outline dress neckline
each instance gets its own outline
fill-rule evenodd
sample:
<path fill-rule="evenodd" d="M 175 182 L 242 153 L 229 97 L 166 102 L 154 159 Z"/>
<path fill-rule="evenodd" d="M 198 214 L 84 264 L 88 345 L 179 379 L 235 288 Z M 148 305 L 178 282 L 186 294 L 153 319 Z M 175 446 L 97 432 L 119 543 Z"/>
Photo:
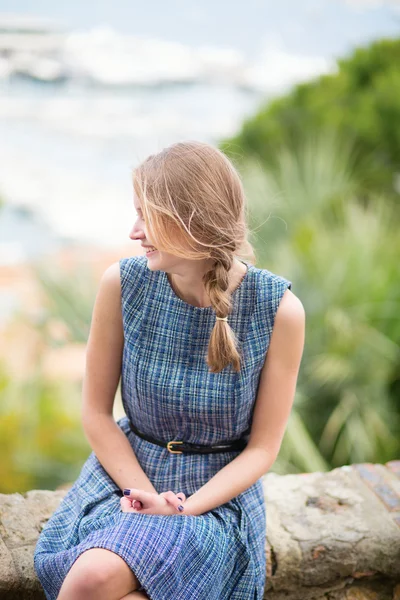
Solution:
<path fill-rule="evenodd" d="M 174 302 L 189 309 L 196 311 L 203 312 L 215 312 L 213 306 L 199 307 L 185 301 L 176 294 L 171 285 L 167 276 L 167 272 L 161 270 L 162 277 L 166 287 L 169 295 Z M 241 262 L 246 265 L 247 268 L 239 284 L 233 291 L 231 295 L 232 303 L 240 293 L 244 286 L 245 281 L 248 279 L 250 270 L 253 268 L 253 265 L 241 259 L 237 259 Z"/>

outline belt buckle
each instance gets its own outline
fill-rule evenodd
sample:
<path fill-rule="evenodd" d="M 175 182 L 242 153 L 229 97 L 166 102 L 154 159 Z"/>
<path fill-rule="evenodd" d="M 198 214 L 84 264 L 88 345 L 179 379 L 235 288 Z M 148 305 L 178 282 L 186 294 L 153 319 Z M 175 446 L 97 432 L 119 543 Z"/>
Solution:
<path fill-rule="evenodd" d="M 182 453 L 182 451 L 172 450 L 170 446 L 172 444 L 183 444 L 183 441 L 176 441 L 172 440 L 167 443 L 167 448 L 170 453 Z"/>

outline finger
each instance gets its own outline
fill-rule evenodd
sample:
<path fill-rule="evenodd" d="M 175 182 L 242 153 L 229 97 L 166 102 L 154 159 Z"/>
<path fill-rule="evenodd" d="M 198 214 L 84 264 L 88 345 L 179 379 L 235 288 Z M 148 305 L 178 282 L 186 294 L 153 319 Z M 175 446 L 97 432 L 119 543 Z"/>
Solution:
<path fill-rule="evenodd" d="M 166 500 L 169 496 L 170 500 L 172 498 L 171 494 L 173 494 L 176 499 L 177 497 L 180 502 L 181 503 L 185 502 L 186 498 L 186 495 L 182 492 L 181 492 L 174 494 L 173 492 L 169 491 L 168 492 L 164 492 L 159 495 L 161 495 L 165 497 L 165 495 L 167 495 Z"/>
<path fill-rule="evenodd" d="M 124 497 L 123 496 L 120 500 L 121 508 L 123 512 L 136 512 L 136 511 L 132 506 L 132 504 L 130 500 Z"/>
<path fill-rule="evenodd" d="M 125 497 L 132 499 L 139 500 L 142 502 L 144 501 L 153 495 L 156 495 L 151 493 L 144 490 L 133 488 L 127 488 L 123 490 L 124 496 Z"/>
<path fill-rule="evenodd" d="M 169 492 L 165 492 L 164 496 L 166 500 L 178 510 L 182 513 L 183 507 L 182 500 L 178 498 L 176 494 L 171 491 L 167 491 Z"/>
<path fill-rule="evenodd" d="M 165 497 L 165 495 L 171 492 L 169 491 L 167 492 L 163 492 L 158 495 L 162 497 L 166 498 Z M 185 496 L 183 495 L 185 494 L 181 493 L 182 496 Z"/>
<path fill-rule="evenodd" d="M 175 494 L 177 498 L 178 498 L 182 501 L 185 501 L 186 499 L 186 495 L 182 492 L 180 492 Z M 160 493 L 159 495 L 163 497 L 166 495 L 164 494 L 170 494 L 171 492 L 171 490 L 168 490 L 170 491 Z"/>

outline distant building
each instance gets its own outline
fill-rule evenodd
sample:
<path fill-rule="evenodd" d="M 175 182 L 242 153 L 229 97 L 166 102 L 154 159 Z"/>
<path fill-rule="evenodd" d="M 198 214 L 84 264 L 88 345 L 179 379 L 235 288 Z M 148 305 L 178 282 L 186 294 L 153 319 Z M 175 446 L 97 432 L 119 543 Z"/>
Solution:
<path fill-rule="evenodd" d="M 0 55 L 8 57 L 17 52 L 58 52 L 64 43 L 65 33 L 57 22 L 49 19 L 26 17 L 3 15 L 0 14 Z"/>
<path fill-rule="evenodd" d="M 66 33 L 56 21 L 48 19 L 5 15 L 0 15 L 0 78 L 19 77 L 24 77 L 45 82 L 63 81 L 67 75 L 62 64 L 62 55 Z"/>

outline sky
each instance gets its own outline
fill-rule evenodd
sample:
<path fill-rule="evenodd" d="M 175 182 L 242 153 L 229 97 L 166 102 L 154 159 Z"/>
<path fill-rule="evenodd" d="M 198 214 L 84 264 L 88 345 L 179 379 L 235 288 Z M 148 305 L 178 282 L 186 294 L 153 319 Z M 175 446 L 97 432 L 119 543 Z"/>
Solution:
<path fill-rule="evenodd" d="M 337 57 L 347 53 L 355 46 L 383 36 L 398 36 L 400 31 L 400 0 L 385 1 L 373 0 L 264 0 L 163 0 L 140 1 L 136 0 L 70 0 L 66 2 L 55 2 L 51 0 L 0 0 L 0 14 L 28 15 L 55 19 L 64 27 L 83 30 L 95 27 L 111 27 L 122 33 L 130 33 L 176 41 L 192 46 L 207 45 L 237 48 L 249 59 L 256 58 L 259 52 L 267 46 L 280 47 L 291 53 L 316 56 Z"/>

